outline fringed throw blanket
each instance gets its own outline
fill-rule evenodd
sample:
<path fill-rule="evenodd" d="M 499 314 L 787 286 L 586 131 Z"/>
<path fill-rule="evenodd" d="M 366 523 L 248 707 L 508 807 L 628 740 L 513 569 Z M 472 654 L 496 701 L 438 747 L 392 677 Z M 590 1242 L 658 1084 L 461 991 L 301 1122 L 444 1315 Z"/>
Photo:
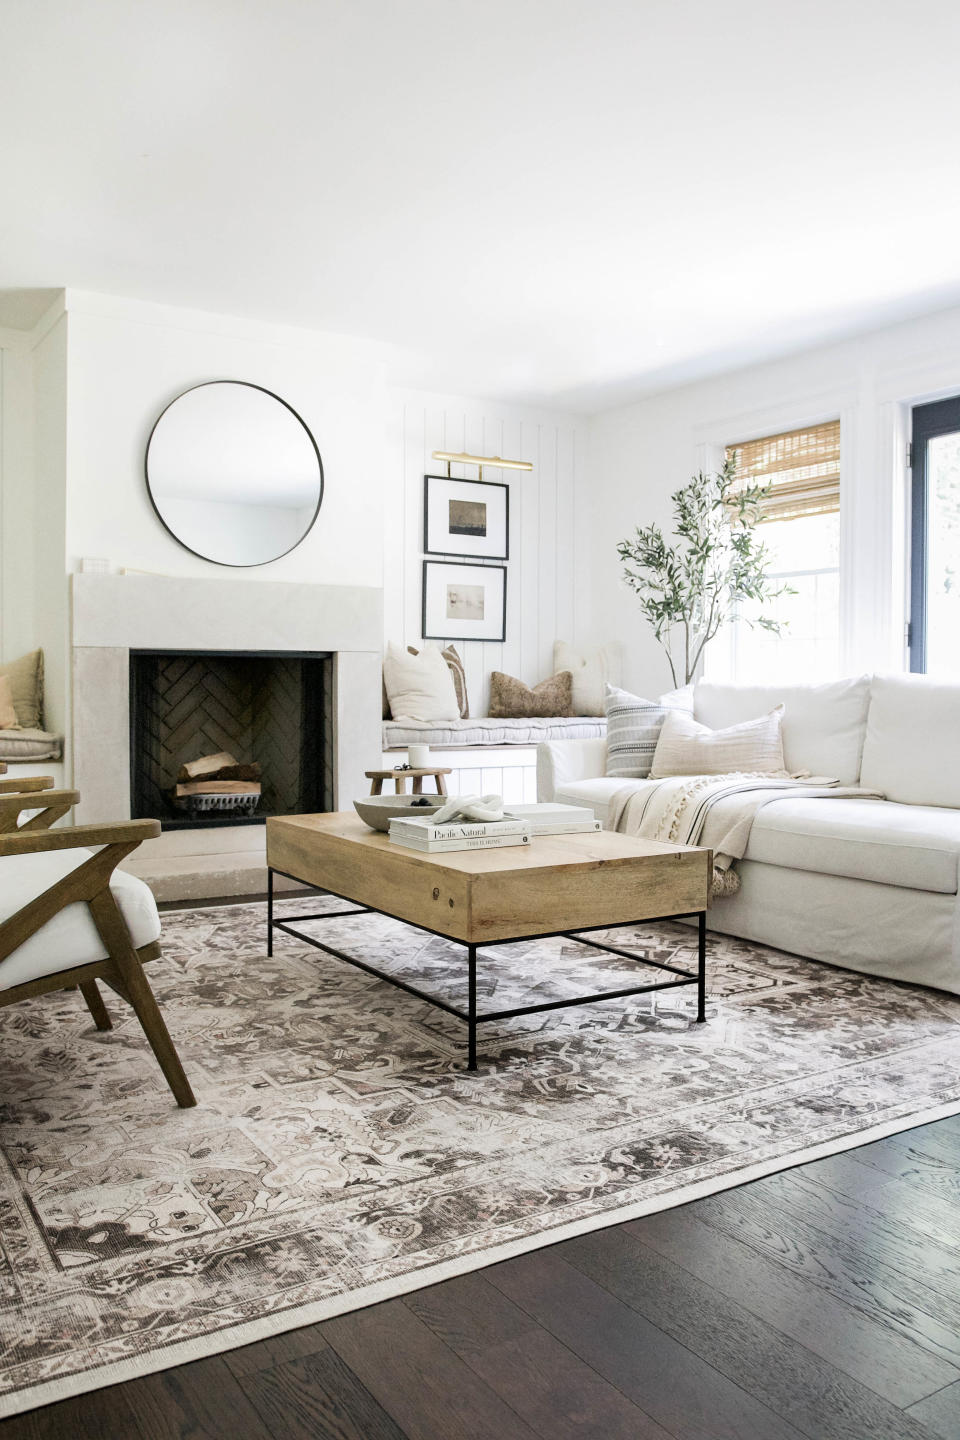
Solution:
<path fill-rule="evenodd" d="M 624 834 L 677 844 L 703 845 L 714 849 L 713 897 L 731 896 L 740 889 L 740 877 L 731 866 L 746 853 L 754 818 L 762 807 L 788 794 L 793 798 L 884 798 L 879 792 L 841 785 L 836 781 L 825 777 L 734 774 L 671 777 L 623 788 L 611 801 L 609 827 Z"/>

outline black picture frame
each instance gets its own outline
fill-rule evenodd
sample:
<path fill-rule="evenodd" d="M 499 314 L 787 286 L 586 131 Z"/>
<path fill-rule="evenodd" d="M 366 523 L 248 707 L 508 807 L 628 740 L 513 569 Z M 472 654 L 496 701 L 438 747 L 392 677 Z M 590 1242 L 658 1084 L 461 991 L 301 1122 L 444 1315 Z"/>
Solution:
<path fill-rule="evenodd" d="M 476 641 L 491 643 L 503 643 L 506 639 L 507 565 L 465 564 L 459 561 L 438 561 L 425 559 L 422 564 L 422 635 L 424 639 Z M 496 585 L 500 590 L 500 612 L 497 633 L 481 633 L 476 622 L 467 617 L 451 617 L 447 611 L 441 618 L 430 614 L 431 579 L 435 578 L 437 583 L 442 583 L 443 577 L 433 572 L 445 571 L 473 572 L 463 583 L 470 585 L 481 583 L 486 587 Z M 500 576 L 496 582 L 485 577 Z"/>
<path fill-rule="evenodd" d="M 466 559 L 509 560 L 510 502 L 510 488 L 507 483 L 478 480 L 465 480 L 443 475 L 425 474 L 423 496 L 423 553 L 430 555 L 463 555 Z M 501 496 L 490 496 L 491 504 L 495 498 L 503 503 L 502 526 L 503 542 L 502 549 L 494 543 L 490 549 L 477 544 L 464 549 L 464 537 L 457 543 L 451 530 L 444 532 L 431 521 L 431 486 L 463 487 L 465 501 L 472 494 L 475 499 L 477 490 L 503 492 Z"/>

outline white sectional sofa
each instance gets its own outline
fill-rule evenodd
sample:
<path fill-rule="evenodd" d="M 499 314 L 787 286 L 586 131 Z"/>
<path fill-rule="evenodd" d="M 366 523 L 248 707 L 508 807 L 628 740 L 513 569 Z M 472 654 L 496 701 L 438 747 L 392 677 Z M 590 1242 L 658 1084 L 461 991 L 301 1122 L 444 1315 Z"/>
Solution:
<path fill-rule="evenodd" d="M 884 801 L 856 798 L 776 800 L 758 811 L 745 857 L 739 864 L 742 886 L 735 896 L 714 901 L 709 920 L 710 928 L 856 970 L 960 993 L 960 687 L 913 675 L 861 677 L 818 686 L 740 687 L 699 682 L 693 692 L 694 718 L 714 729 L 752 719 L 782 703 L 785 762 L 791 771 L 803 770 L 883 792 Z M 606 741 L 591 739 L 545 743 L 538 751 L 538 798 L 590 805 L 606 825 L 611 798 L 621 789 L 652 783 L 605 776 Z"/>

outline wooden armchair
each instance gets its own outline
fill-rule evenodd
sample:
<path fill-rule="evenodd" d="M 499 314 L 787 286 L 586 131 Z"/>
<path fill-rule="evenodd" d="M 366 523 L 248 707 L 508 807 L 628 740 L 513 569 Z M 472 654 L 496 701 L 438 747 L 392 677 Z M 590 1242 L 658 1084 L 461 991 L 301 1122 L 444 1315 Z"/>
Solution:
<path fill-rule="evenodd" d="M 32 831 L 46 829 L 66 814 L 80 799 L 79 792 L 72 790 L 55 790 L 53 777 L 37 776 L 14 780 L 0 780 L 0 834 L 19 831 Z M 21 824 L 20 817 L 26 811 L 39 812 Z"/>
<path fill-rule="evenodd" d="M 53 830 L 46 828 L 80 798 L 75 791 L 36 790 L 0 796 L 0 1007 L 55 990 L 78 986 L 99 1031 L 113 1028 L 96 982 L 101 980 L 133 1008 L 179 1106 L 190 1107 L 197 1103 L 142 967 L 158 956 L 160 923 L 153 895 L 143 881 L 115 867 L 143 841 L 161 833 L 158 820 L 140 820 Z M 17 829 L 17 818 L 22 811 L 35 809 L 41 796 L 47 809 Z"/>

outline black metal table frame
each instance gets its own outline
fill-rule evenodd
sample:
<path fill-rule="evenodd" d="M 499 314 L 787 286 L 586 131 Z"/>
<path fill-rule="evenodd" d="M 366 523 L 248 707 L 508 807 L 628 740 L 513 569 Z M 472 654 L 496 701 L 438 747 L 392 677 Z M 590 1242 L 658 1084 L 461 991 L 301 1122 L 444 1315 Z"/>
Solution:
<path fill-rule="evenodd" d="M 692 985 L 698 986 L 697 1024 L 706 1022 L 706 910 L 701 910 L 586 927 L 582 930 L 546 932 L 492 941 L 481 944 L 466 942 L 372 906 L 360 904 L 327 888 L 309 886 L 317 894 L 327 894 L 353 905 L 352 909 L 293 916 L 285 920 L 274 919 L 274 875 L 280 875 L 303 886 L 309 883 L 287 872 L 268 868 L 267 955 L 273 956 L 273 931 L 280 930 L 464 1021 L 468 1027 L 468 1071 L 477 1070 L 476 1033 L 477 1025 L 531 1014 Z M 547 938 L 564 938 L 634 962 L 669 972 L 683 978 L 553 1001 L 519 1008 L 478 1013 L 476 1003 L 477 955 L 482 949 Z M 296 930 L 293 926 L 309 921 L 341 918 L 362 914 L 380 914 L 467 949 L 468 972 L 468 1009 L 464 1010 L 332 946 Z M 616 947 L 585 938 L 587 932 L 691 918 L 698 919 L 698 960 L 696 973 Z"/>

